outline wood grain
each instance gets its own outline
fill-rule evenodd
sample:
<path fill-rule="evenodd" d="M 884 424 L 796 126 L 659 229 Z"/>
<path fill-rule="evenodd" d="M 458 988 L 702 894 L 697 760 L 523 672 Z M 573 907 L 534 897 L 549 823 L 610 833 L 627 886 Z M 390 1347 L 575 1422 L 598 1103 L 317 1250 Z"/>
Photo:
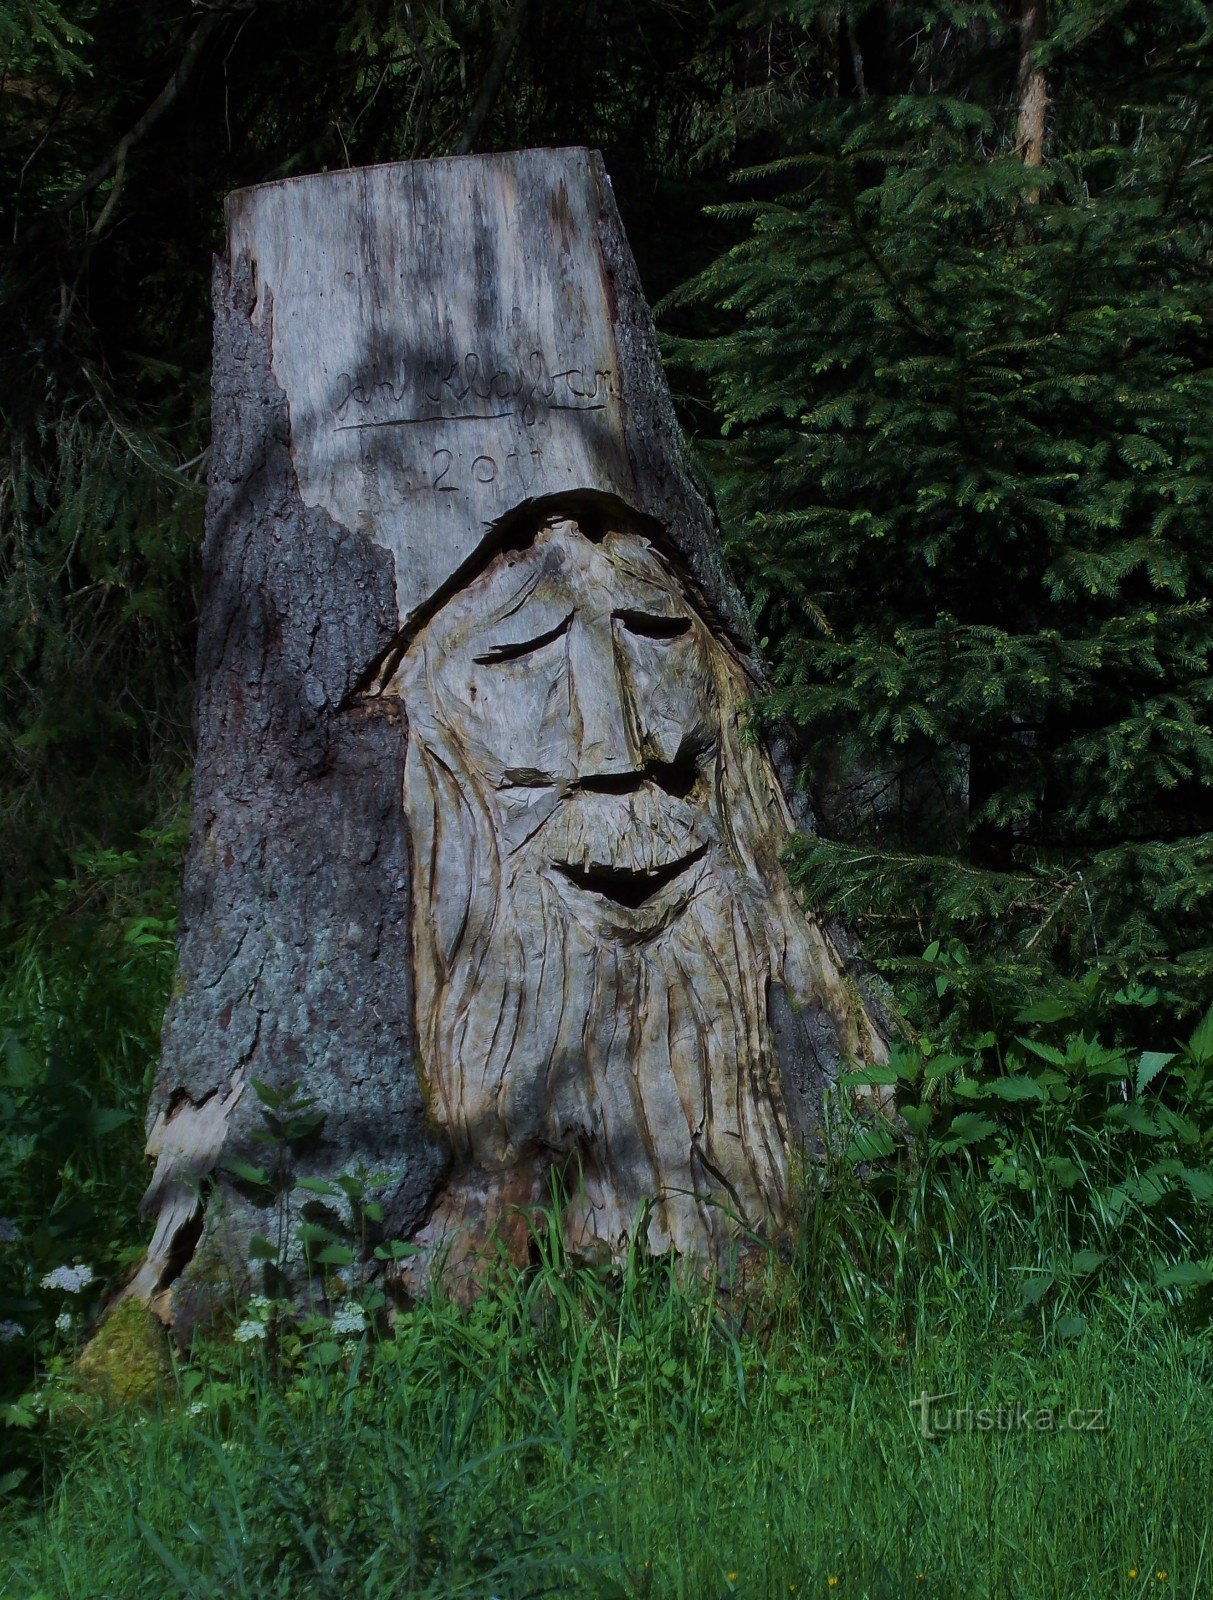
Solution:
<path fill-rule="evenodd" d="M 228 257 L 215 271 L 214 433 L 198 658 L 198 748 L 175 993 L 149 1116 L 154 1246 L 131 1286 L 182 1332 L 257 1283 L 302 1298 L 343 1294 L 342 1278 L 309 1272 L 294 1230 L 301 1217 L 343 1229 L 341 1209 L 291 1184 L 357 1168 L 380 1172 L 381 1231 L 421 1247 L 399 1285 L 420 1291 L 445 1260 L 475 1279 L 496 1234 L 513 1257 L 525 1252 L 527 1209 L 546 1198 L 554 1175 L 570 1188 L 566 1233 L 583 1254 L 619 1258 L 639 1228 L 650 1246 L 721 1264 L 741 1229 L 775 1233 L 789 1217 L 798 1163 L 820 1145 L 826 1093 L 846 1060 L 881 1057 L 886 1029 L 841 935 L 801 912 L 779 858 L 792 828 L 788 800 L 766 746 L 741 734 L 760 669 L 676 424 L 648 310 L 599 156 L 577 149 L 516 152 L 325 174 L 245 190 L 228 201 Z M 290 1148 L 290 1169 L 276 1201 L 238 1175 L 265 1158 L 257 1083 L 313 1098 L 324 1126 Z M 250 1240 L 273 1231 L 284 1242 L 268 1281 Z"/>

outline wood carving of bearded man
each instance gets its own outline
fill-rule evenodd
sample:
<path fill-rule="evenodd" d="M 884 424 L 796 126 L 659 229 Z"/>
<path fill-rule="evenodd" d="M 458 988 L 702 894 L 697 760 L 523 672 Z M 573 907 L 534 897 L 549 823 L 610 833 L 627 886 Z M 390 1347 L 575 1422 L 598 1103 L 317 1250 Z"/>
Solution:
<path fill-rule="evenodd" d="M 848 979 L 835 942 L 797 903 L 779 858 L 793 825 L 767 752 L 741 726 L 754 687 L 748 667 L 660 539 L 660 530 L 622 512 L 571 500 L 549 501 L 491 545 L 476 570 L 423 616 L 384 686 L 404 701 L 409 725 L 404 802 L 411 834 L 418 1063 L 431 1117 L 451 1151 L 451 1171 L 401 1279 L 419 1290 L 437 1262 L 457 1276 L 493 1236 L 515 1258 L 525 1253 L 527 1208 L 547 1200 L 555 1168 L 569 1197 L 562 1222 L 569 1250 L 588 1259 L 621 1259 L 633 1240 L 723 1269 L 739 1233 L 766 1232 L 789 1211 L 797 1149 L 818 1146 L 823 1093 L 843 1062 L 884 1059 L 886 1045 Z"/>

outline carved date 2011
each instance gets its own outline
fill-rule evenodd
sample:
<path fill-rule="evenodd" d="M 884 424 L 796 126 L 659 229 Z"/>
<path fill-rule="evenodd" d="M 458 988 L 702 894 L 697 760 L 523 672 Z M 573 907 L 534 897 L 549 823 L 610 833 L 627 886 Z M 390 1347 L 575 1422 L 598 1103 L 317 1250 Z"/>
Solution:
<path fill-rule="evenodd" d="M 510 493 L 518 493 L 518 484 L 524 493 L 529 490 L 543 456 L 537 445 L 533 450 L 508 450 L 498 456 L 483 453 L 473 457 L 467 452 L 441 445 L 436 450 L 430 451 L 429 466 L 406 473 L 405 488 L 412 493 L 424 493 L 427 489 L 439 494 L 458 494 L 467 489 L 471 483 L 501 483 L 509 486 Z"/>

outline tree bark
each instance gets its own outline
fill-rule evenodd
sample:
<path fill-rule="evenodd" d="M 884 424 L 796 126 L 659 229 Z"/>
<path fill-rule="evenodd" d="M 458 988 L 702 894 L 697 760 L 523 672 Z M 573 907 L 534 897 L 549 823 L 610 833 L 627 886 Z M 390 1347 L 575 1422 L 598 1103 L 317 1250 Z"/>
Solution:
<path fill-rule="evenodd" d="M 1044 144 L 1048 99 L 1045 72 L 1038 58 L 1038 48 L 1045 35 L 1046 17 L 1046 0 L 1023 0 L 1020 22 L 1019 103 L 1016 146 L 1026 167 L 1039 169 L 1044 163 Z M 1034 189 L 1027 192 L 1028 203 L 1035 203 L 1039 198 L 1039 190 Z"/>
<path fill-rule="evenodd" d="M 560 1189 L 567 1234 L 586 1257 L 621 1258 L 637 1228 L 647 1245 L 722 1266 L 746 1229 L 774 1235 L 793 1215 L 799 1161 L 822 1148 L 826 1093 L 845 1062 L 882 1058 L 888 1029 L 838 931 L 800 912 L 779 859 L 793 820 L 769 753 L 740 734 L 758 668 L 710 513 L 689 471 L 632 259 L 599 156 L 570 149 L 409 163 L 268 184 L 228 201 L 228 257 L 215 268 L 214 436 L 198 661 L 198 754 L 176 986 L 149 1118 L 151 1248 L 130 1288 L 179 1330 L 253 1287 L 332 1301 L 379 1271 L 379 1239 L 412 1241 L 391 1286 L 418 1294 L 436 1277 L 474 1283 L 496 1249 L 524 1261 L 529 1213 Z"/>

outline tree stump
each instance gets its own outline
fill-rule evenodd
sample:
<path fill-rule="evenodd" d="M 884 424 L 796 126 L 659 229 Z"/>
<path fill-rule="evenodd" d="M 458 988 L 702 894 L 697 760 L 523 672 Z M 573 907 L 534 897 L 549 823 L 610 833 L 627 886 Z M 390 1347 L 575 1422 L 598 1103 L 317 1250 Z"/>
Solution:
<path fill-rule="evenodd" d="M 525 1261 L 532 1208 L 557 1203 L 570 1249 L 588 1259 L 619 1260 L 633 1241 L 723 1269 L 740 1234 L 774 1235 L 791 1215 L 800 1162 L 822 1146 L 824 1096 L 844 1063 L 884 1057 L 883 1030 L 835 934 L 800 910 L 779 860 L 793 821 L 768 749 L 742 734 L 746 706 L 760 680 L 741 605 L 721 566 L 717 531 L 686 462 L 647 309 L 599 155 L 574 148 L 397 164 L 271 183 L 230 197 L 227 259 L 216 263 L 213 445 L 198 659 L 197 752 L 179 967 L 149 1119 L 151 1246 L 130 1290 L 181 1330 L 240 1292 L 334 1293 L 410 1242 L 384 1275 L 401 1291 L 475 1279 L 489 1253 Z"/>

